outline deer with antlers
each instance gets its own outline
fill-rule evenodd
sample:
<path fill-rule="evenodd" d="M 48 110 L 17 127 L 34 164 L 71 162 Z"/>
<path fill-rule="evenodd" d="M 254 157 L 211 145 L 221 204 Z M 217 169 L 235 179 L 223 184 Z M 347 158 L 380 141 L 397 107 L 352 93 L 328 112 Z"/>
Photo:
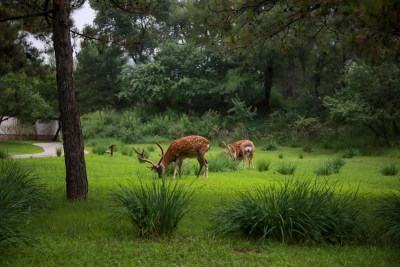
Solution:
<path fill-rule="evenodd" d="M 249 170 L 251 166 L 254 170 L 253 159 L 254 154 L 255 150 L 255 147 L 252 141 L 248 140 L 241 140 L 236 142 L 232 145 L 228 145 L 224 142 L 222 140 L 222 142 L 226 148 L 223 152 L 228 155 L 232 157 L 233 157 L 234 160 L 239 160 L 243 157 L 243 169 L 245 169 L 247 160 L 248 158 L 249 166 Z M 228 149 L 228 151 L 225 150 Z"/>
<path fill-rule="evenodd" d="M 200 165 L 200 168 L 197 174 L 198 178 L 204 165 L 205 167 L 205 178 L 208 178 L 208 163 L 205 158 L 205 154 L 209 148 L 209 142 L 206 138 L 199 136 L 188 136 L 176 140 L 172 142 L 168 148 L 166 153 L 164 155 L 164 151 L 161 145 L 157 142 L 156 143 L 162 152 L 160 161 L 156 164 L 149 160 L 145 158 L 144 153 L 144 148 L 141 154 L 133 147 L 136 153 L 143 157 L 140 159 L 153 165 L 147 168 L 158 171 L 159 179 L 163 177 L 165 170 L 170 164 L 171 162 L 175 162 L 175 167 L 174 171 L 173 178 L 175 178 L 178 166 L 179 168 L 179 179 L 181 176 L 182 163 L 185 158 L 194 158 L 196 157 Z"/>

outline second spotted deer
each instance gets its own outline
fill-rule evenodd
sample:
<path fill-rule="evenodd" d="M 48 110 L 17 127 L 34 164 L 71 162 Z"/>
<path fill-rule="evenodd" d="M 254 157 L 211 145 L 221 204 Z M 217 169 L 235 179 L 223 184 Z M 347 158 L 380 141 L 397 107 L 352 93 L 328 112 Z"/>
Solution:
<path fill-rule="evenodd" d="M 241 140 L 236 142 L 232 145 L 228 145 L 224 142 L 222 141 L 225 147 L 226 147 L 225 151 L 224 152 L 228 155 L 232 157 L 236 160 L 239 160 L 243 158 L 243 169 L 245 169 L 247 160 L 248 160 L 249 166 L 249 170 L 250 168 L 254 169 L 253 160 L 254 153 L 255 151 L 255 147 L 252 141 L 248 140 Z M 226 150 L 227 148 L 228 150 L 227 152 Z"/>

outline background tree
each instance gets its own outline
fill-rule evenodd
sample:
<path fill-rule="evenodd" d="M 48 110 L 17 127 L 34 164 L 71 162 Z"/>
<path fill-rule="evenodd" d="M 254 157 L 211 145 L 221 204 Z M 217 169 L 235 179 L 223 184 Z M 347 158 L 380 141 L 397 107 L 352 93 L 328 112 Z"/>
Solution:
<path fill-rule="evenodd" d="M 39 82 L 26 76 L 26 74 L 20 74 L 10 73 L 0 78 L 0 94 L 2 99 L 0 102 L 0 124 L 10 117 L 17 117 L 21 122 L 35 123 L 38 119 L 46 120 L 50 115 L 52 110 L 51 108 L 40 95 L 38 91 L 38 86 Z"/>
<path fill-rule="evenodd" d="M 363 64 L 358 64 L 354 63 L 348 67 L 344 77 L 344 87 L 337 91 L 334 96 L 325 98 L 325 105 L 329 108 L 331 117 L 336 121 L 343 123 L 360 125 L 365 127 L 372 131 L 375 135 L 381 138 L 390 146 L 392 142 L 399 143 L 400 131 L 399 125 L 400 117 L 400 70 L 398 66 L 392 63 L 385 63 L 381 65 L 373 67 Z"/>
<path fill-rule="evenodd" d="M 151 105 L 159 110 L 163 110 L 171 106 L 182 111 L 189 110 L 204 111 L 217 106 L 217 103 L 221 103 L 221 97 L 213 90 L 221 77 L 218 70 L 224 68 L 223 64 L 211 51 L 196 47 L 189 43 L 182 44 L 174 43 L 166 43 L 155 56 L 153 61 L 126 68 L 121 74 L 122 84 L 122 90 L 119 95 L 121 99 L 125 99 L 134 103 L 140 101 Z"/>
<path fill-rule="evenodd" d="M 121 49 L 113 45 L 109 46 L 95 41 L 90 43 L 85 44 L 77 55 L 78 62 L 75 73 L 78 97 L 81 112 L 84 113 L 91 112 L 109 107 L 119 110 L 123 107 L 121 102 L 117 96 L 121 89 L 120 82 L 117 77 L 120 73 L 123 65 L 125 65 L 127 61 L 122 52 Z"/>

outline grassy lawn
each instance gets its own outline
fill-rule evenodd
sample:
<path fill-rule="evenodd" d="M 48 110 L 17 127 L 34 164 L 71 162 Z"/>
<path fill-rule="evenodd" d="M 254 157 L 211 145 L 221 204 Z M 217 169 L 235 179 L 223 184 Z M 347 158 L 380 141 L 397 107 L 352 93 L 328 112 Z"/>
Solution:
<path fill-rule="evenodd" d="M 218 235 L 210 231 L 210 216 L 221 200 L 228 200 L 234 197 L 237 191 L 251 190 L 258 186 L 266 186 L 282 181 L 287 177 L 276 172 L 276 168 L 283 162 L 292 162 L 298 164 L 294 177 L 300 179 L 315 178 L 314 169 L 336 155 L 333 151 L 318 149 L 314 149 L 312 153 L 303 153 L 300 148 L 281 147 L 276 151 L 264 151 L 255 149 L 254 164 L 260 159 L 271 160 L 270 170 L 263 172 L 255 170 L 239 170 L 234 172 L 210 173 L 206 181 L 203 174 L 198 180 L 193 174 L 183 176 L 180 182 L 198 189 L 194 198 L 196 207 L 184 217 L 174 237 L 160 240 L 138 239 L 133 228 L 130 224 L 115 224 L 109 218 L 112 202 L 109 195 L 109 190 L 132 181 L 151 181 L 153 176 L 144 163 L 140 164 L 136 157 L 123 156 L 118 152 L 112 157 L 108 154 L 100 156 L 92 153 L 85 155 L 89 182 L 89 200 L 68 202 L 65 198 L 65 170 L 63 158 L 19 159 L 19 163 L 32 169 L 44 182 L 51 193 L 52 208 L 29 222 L 28 228 L 43 241 L 40 246 L 17 246 L 0 252 L 0 266 L 177 266 L 191 266 L 195 265 L 208 266 L 400 266 L 400 255 L 398 249 L 378 246 L 364 246 L 358 245 L 348 246 L 289 245 L 268 241 L 253 240 L 237 234 L 229 235 Z M 384 162 L 399 162 L 398 152 L 379 156 L 358 156 L 348 159 L 338 174 L 316 178 L 338 181 L 344 190 L 358 191 L 361 198 L 372 202 L 374 198 L 399 187 L 398 176 L 382 176 L 379 171 Z M 208 156 L 222 152 L 222 148 L 212 147 Z M 157 148 L 149 157 L 154 161 L 159 159 Z M 23 142 L 23 146 L 30 147 L 29 143 Z M 198 165 L 196 160 L 189 159 Z"/>
<path fill-rule="evenodd" d="M 32 144 L 38 142 L 36 141 L 1 141 L 0 144 L 0 151 L 4 151 L 11 155 L 27 154 L 31 154 L 43 152 L 43 148 L 39 147 Z"/>

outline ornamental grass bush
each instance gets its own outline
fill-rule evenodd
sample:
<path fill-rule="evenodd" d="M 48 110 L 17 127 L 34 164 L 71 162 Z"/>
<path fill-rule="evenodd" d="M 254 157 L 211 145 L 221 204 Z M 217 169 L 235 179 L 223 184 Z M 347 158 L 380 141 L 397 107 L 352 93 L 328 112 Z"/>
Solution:
<path fill-rule="evenodd" d="M 260 187 L 244 192 L 238 192 L 235 200 L 223 203 L 213 214 L 211 229 L 218 233 L 225 234 L 229 233 L 240 232 L 250 237 L 276 240 L 283 243 L 307 243 L 330 244 L 342 244 L 352 240 L 357 224 L 358 211 L 355 204 L 356 193 L 334 191 L 335 183 L 331 184 L 326 181 L 299 180 L 290 178 L 276 186 Z"/>
<path fill-rule="evenodd" d="M 297 168 L 297 167 L 296 163 L 290 162 L 283 162 L 277 167 L 276 171 L 281 174 L 284 175 L 293 175 L 295 172 Z"/>
<path fill-rule="evenodd" d="M 1 160 L 0 163 L 0 251 L 9 245 L 26 244 L 32 244 L 38 242 L 38 239 L 31 235 L 26 228 L 28 222 L 31 217 L 47 206 L 47 195 L 43 185 L 39 183 L 39 179 L 32 173 L 28 170 L 22 168 L 13 161 L 7 160 L 8 161 Z"/>
<path fill-rule="evenodd" d="M 177 228 L 179 223 L 187 212 L 193 207 L 192 201 L 195 190 L 187 188 L 186 184 L 176 181 L 166 181 L 166 179 L 157 180 L 153 179 L 149 184 L 142 181 L 135 183 L 131 182 L 128 186 L 121 185 L 110 193 L 114 202 L 112 220 L 117 222 L 122 221 L 129 221 L 137 231 L 139 237 L 150 238 L 172 236 Z"/>
<path fill-rule="evenodd" d="M 389 162 L 380 167 L 380 173 L 385 176 L 394 176 L 398 174 L 400 169 L 398 164 L 394 162 Z"/>
<path fill-rule="evenodd" d="M 340 156 L 338 156 L 324 163 L 320 166 L 315 169 L 314 170 L 313 172 L 317 175 L 321 175 L 328 176 L 332 174 L 339 173 L 341 168 L 344 166 L 345 162 Z"/>
<path fill-rule="evenodd" d="M 375 211 L 376 218 L 378 219 L 382 233 L 382 237 L 385 243 L 389 243 L 396 246 L 400 246 L 400 191 L 387 194 L 384 198 L 380 200 L 378 205 Z"/>
<path fill-rule="evenodd" d="M 268 171 L 270 167 L 271 162 L 266 160 L 265 160 L 262 159 L 257 161 L 257 169 L 259 172 Z"/>

